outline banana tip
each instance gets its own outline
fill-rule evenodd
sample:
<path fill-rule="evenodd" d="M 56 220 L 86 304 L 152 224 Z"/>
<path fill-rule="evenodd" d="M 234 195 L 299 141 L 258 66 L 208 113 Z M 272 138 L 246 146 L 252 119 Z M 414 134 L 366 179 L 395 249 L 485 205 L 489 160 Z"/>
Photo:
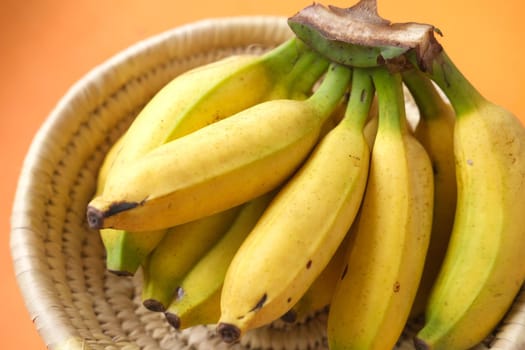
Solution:
<path fill-rule="evenodd" d="M 165 312 L 164 316 L 165 314 L 166 319 L 171 326 L 178 330 L 179 328 L 180 330 L 180 318 L 175 314 L 169 312 Z"/>
<path fill-rule="evenodd" d="M 166 310 L 163 304 L 157 300 L 153 299 L 145 299 L 143 302 L 143 306 L 149 310 L 155 312 L 165 312 Z"/>
<path fill-rule="evenodd" d="M 103 228 L 104 215 L 103 212 L 96 208 L 91 206 L 88 206 L 86 213 L 87 222 L 90 228 L 95 229 L 99 229 Z"/>
<path fill-rule="evenodd" d="M 414 338 L 414 343 L 416 350 L 431 350 L 431 346 L 425 341 L 424 340 L 417 337 Z"/>
<path fill-rule="evenodd" d="M 217 331 L 220 336 L 224 342 L 229 343 L 233 343 L 239 340 L 241 333 L 240 329 L 236 326 L 232 324 L 226 323 L 219 323 L 217 327 Z"/>

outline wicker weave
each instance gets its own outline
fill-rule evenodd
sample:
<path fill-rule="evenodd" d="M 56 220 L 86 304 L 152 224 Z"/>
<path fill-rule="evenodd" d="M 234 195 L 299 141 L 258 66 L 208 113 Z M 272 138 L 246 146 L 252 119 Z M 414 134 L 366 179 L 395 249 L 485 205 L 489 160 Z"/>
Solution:
<path fill-rule="evenodd" d="M 85 220 L 85 208 L 94 191 L 96 175 L 105 153 L 145 103 L 166 83 L 176 75 L 191 68 L 235 53 L 264 51 L 282 42 L 291 35 L 284 19 L 277 17 L 238 17 L 203 21 L 180 27 L 138 43 L 94 69 L 70 89 L 57 105 L 36 135 L 25 160 L 19 181 L 12 216 L 11 248 L 17 280 L 34 323 L 49 349 L 236 349 L 326 349 L 325 329 L 326 313 L 320 312 L 299 325 L 291 326 L 279 323 L 249 332 L 236 346 L 227 347 L 215 336 L 213 327 L 202 326 L 182 331 L 172 329 L 161 314 L 145 310 L 140 301 L 141 274 L 128 278 L 118 277 L 106 271 L 104 251 L 98 232 L 88 229 Z M 493 349 L 525 349 L 525 296 L 521 295 L 515 303 L 504 323 L 490 340 Z M 398 345 L 398 349 L 413 349 L 410 337 L 416 324 L 409 324 Z M 488 349 L 484 344 L 476 349 Z"/>

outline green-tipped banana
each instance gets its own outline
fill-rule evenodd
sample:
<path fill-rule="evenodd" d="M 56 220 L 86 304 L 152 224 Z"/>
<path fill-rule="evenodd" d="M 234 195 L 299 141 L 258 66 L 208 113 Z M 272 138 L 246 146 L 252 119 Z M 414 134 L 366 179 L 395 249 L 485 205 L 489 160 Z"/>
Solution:
<path fill-rule="evenodd" d="M 425 317 L 425 325 L 418 334 L 415 342 L 418 349 L 467 349 L 482 341 L 504 317 L 525 279 L 525 265 L 522 260 L 525 249 L 525 139 L 525 129 L 514 115 L 484 98 L 465 78 L 444 51 L 435 61 L 429 76 L 439 85 L 450 101 L 456 113 L 454 136 L 454 149 L 458 194 L 454 226 L 443 265 L 431 294 Z"/>
<path fill-rule="evenodd" d="M 370 171 L 364 198 L 354 231 L 355 237 L 346 259 L 344 269 L 332 299 L 328 317 L 327 333 L 330 349 L 375 349 L 382 350 L 394 348 L 407 320 L 417 289 L 422 271 L 431 229 L 433 192 L 431 163 L 424 149 L 411 135 L 406 124 L 402 84 L 400 74 L 392 75 L 385 69 L 376 69 L 373 76 L 378 98 L 379 110 L 379 125 L 371 157 Z"/>
<path fill-rule="evenodd" d="M 100 234 L 106 253 L 106 269 L 115 274 L 125 276 L 129 276 L 134 275 L 145 259 L 155 248 L 165 235 L 167 231 L 166 229 L 140 232 L 134 232 L 112 229 L 101 229 Z"/>
<path fill-rule="evenodd" d="M 422 62 L 428 62 L 428 56 L 432 57 L 441 47 L 434 38 L 435 28 L 430 25 L 418 23 L 391 23 L 378 15 L 376 1 L 362 0 L 350 8 L 339 8 L 335 6 L 325 6 L 315 3 L 301 10 L 295 15 L 288 19 L 288 24 L 297 37 L 313 49 L 334 62 L 353 67 L 375 67 L 385 65 L 405 66 L 407 61 L 403 55 L 408 52 L 414 52 L 416 57 Z"/>
<path fill-rule="evenodd" d="M 355 71 L 346 115 L 340 123 L 322 139 L 304 164 L 279 192 L 253 230 L 243 243 L 232 261 L 226 276 L 221 297 L 221 316 L 217 330 L 225 342 L 234 342 L 248 330 L 267 324 L 281 317 L 297 302 L 327 265 L 348 231 L 358 210 L 365 187 L 368 171 L 369 149 L 363 134 L 363 129 L 373 96 L 373 88 L 370 76 L 366 72 Z"/>
<path fill-rule="evenodd" d="M 442 97 L 436 89 L 431 80 L 418 70 L 413 69 L 403 73 L 403 79 L 414 99 L 419 110 L 420 118 L 414 132 L 415 136 L 427 151 L 432 163 L 434 178 L 434 207 L 432 231 L 423 274 L 416 298 L 412 310 L 412 316 L 415 317 L 423 313 L 429 294 L 442 263 L 448 244 L 454 220 L 457 194 L 456 187 L 455 167 L 453 151 L 453 134 L 455 119 L 455 114 L 452 108 Z"/>
<path fill-rule="evenodd" d="M 308 155 L 318 140 L 322 126 L 336 108 L 346 91 L 350 77 L 350 69 L 340 66 L 332 65 L 322 83 L 312 96 L 305 100 L 280 99 L 261 103 L 226 119 L 214 123 L 185 136 L 162 145 L 140 159 L 120 169 L 118 176 L 108 180 L 104 194 L 90 201 L 87 211 L 88 221 L 92 228 L 110 227 L 130 230 L 161 229 L 197 219 L 244 203 L 276 188 L 291 176 Z"/>
<path fill-rule="evenodd" d="M 165 314 L 169 323 L 176 329 L 183 329 L 200 324 L 212 324 L 218 321 L 220 314 L 220 295 L 226 271 L 234 255 L 241 244 L 260 218 L 275 193 L 271 192 L 244 204 L 235 220 L 227 231 L 213 247 L 202 257 L 181 281 L 177 295 L 166 310 Z"/>
<path fill-rule="evenodd" d="M 144 306 L 149 310 L 161 312 L 165 310 L 173 299 L 183 277 L 229 228 L 240 210 L 239 206 L 192 222 L 173 227 L 168 230 L 162 240 L 144 262 L 143 269 L 144 279 L 142 289 L 142 298 Z"/>

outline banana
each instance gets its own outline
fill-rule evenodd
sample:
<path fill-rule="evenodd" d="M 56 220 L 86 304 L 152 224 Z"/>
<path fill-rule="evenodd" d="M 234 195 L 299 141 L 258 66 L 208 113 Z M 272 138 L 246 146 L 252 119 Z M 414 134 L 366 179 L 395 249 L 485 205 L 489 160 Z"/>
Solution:
<path fill-rule="evenodd" d="M 326 68 L 328 63 L 315 54 L 305 49 L 295 40 L 290 40 L 279 47 L 262 56 L 248 55 L 233 56 L 193 69 L 175 78 L 155 95 L 139 114 L 125 134 L 109 156 L 112 162 L 105 162 L 101 170 L 104 174 L 100 177 L 97 194 L 102 194 L 106 178 L 127 163 L 131 162 L 163 143 L 175 139 L 263 100 L 292 96 L 299 99 L 308 95 L 312 86 Z M 151 251 L 165 234 L 165 229 L 139 232 L 107 228 L 99 230 L 107 252 L 107 268 L 114 273 L 125 275 L 131 275 L 135 273 L 142 261 Z"/>
<path fill-rule="evenodd" d="M 218 321 L 220 314 L 220 296 L 225 274 L 233 256 L 245 238 L 253 228 L 275 194 L 271 192 L 243 205 L 237 217 L 228 230 L 212 248 L 201 258 L 182 280 L 178 289 L 177 295 L 166 310 L 165 315 L 169 323 L 176 329 L 183 329 L 200 324 L 212 324 Z"/>
<path fill-rule="evenodd" d="M 95 229 L 110 227 L 135 231 L 161 229 L 197 219 L 242 204 L 275 188 L 289 178 L 307 156 L 318 140 L 322 125 L 335 109 L 345 92 L 350 78 L 350 69 L 334 64 L 328 71 L 323 82 L 313 95 L 304 100 L 281 99 L 264 102 L 158 147 L 147 155 L 120 170 L 119 176 L 108 180 L 103 195 L 95 198 L 88 204 L 87 215 L 89 225 Z"/>
<path fill-rule="evenodd" d="M 432 231 L 424 269 L 420 284 L 412 310 L 412 317 L 417 317 L 423 313 L 429 295 L 444 258 L 447 248 L 454 220 L 457 194 L 453 148 L 453 134 L 455 119 L 455 114 L 451 106 L 441 96 L 429 78 L 415 68 L 407 71 L 403 72 L 403 79 L 415 101 L 419 110 L 420 118 L 414 132 L 416 138 L 423 145 L 431 159 L 434 177 L 434 198 Z"/>
<path fill-rule="evenodd" d="M 436 82 L 451 102 L 456 114 L 454 134 L 454 151 L 458 192 L 455 220 L 444 262 L 431 294 L 425 316 L 425 324 L 414 340 L 418 349 L 467 349 L 480 342 L 495 328 L 509 308 L 525 279 L 525 265 L 522 260 L 525 246 L 525 130 L 518 119 L 510 112 L 483 97 L 458 69 L 444 51 L 435 60 L 431 71 L 426 73 Z"/>
<path fill-rule="evenodd" d="M 221 296 L 221 315 L 217 330 L 224 341 L 230 343 L 239 339 L 246 331 L 269 323 L 281 317 L 296 303 L 326 266 L 347 232 L 359 207 L 367 178 L 369 153 L 362 131 L 373 95 L 372 81 L 365 72 L 355 71 L 346 115 L 340 123 L 322 139 L 306 162 L 278 193 L 252 231 L 240 247 L 227 271 Z"/>
<path fill-rule="evenodd" d="M 378 98 L 379 116 L 379 125 L 371 155 L 370 171 L 364 198 L 355 227 L 355 238 L 345 260 L 345 265 L 332 299 L 327 322 L 327 335 L 330 349 L 393 349 L 406 323 L 423 268 L 431 228 L 433 191 L 431 163 L 425 151 L 408 130 L 401 78 L 399 74 L 392 75 L 385 69 L 375 69 L 372 74 Z"/>
<path fill-rule="evenodd" d="M 301 64 L 302 71 L 293 70 L 301 55 L 306 52 L 308 60 L 311 55 L 297 39 L 290 39 L 278 47 L 262 55 L 251 55 L 247 54 L 230 56 L 217 61 L 194 68 L 177 76 L 156 93 L 140 112 L 127 130 L 121 151 L 115 161 L 113 167 L 118 169 L 123 165 L 140 157 L 159 146 L 167 142 L 197 130 L 204 126 L 225 118 L 267 99 L 271 95 L 275 98 L 288 96 L 290 92 L 281 85 L 289 86 L 306 68 Z M 310 86 L 298 88 L 308 90 Z M 109 171 L 108 177 L 114 176 Z"/>
<path fill-rule="evenodd" d="M 143 266 L 143 274 L 142 297 L 143 304 L 148 310 L 162 312 L 167 308 L 174 296 L 183 277 L 228 229 L 235 219 L 239 211 L 240 207 L 235 207 L 225 211 L 191 222 L 170 228 L 151 254 L 145 260 Z"/>
<path fill-rule="evenodd" d="M 307 318 L 328 307 L 331 301 L 335 288 L 337 282 L 340 278 L 347 250 L 350 246 L 354 236 L 352 235 L 350 230 L 347 234 L 328 264 L 294 306 L 283 315 L 281 319 L 286 322 L 304 322 Z"/>

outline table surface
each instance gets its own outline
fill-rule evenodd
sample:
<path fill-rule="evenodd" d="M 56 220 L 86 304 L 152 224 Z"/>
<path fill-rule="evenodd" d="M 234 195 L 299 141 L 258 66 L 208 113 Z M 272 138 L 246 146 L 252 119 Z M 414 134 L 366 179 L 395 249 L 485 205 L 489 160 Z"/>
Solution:
<path fill-rule="evenodd" d="M 0 211 L 0 274 L 3 278 L 0 289 L 0 298 L 4 303 L 0 317 L 0 349 L 45 349 L 45 345 L 34 327 L 17 286 L 9 246 L 11 209 L 17 181 L 24 157 L 35 133 L 56 103 L 71 85 L 96 65 L 139 40 L 180 25 L 205 18 L 261 14 L 290 16 L 302 8 L 311 4 L 311 0 L 224 0 L 220 1 L 197 0 L 187 3 L 170 0 L 74 0 L 30 1 L 2 0 L 0 8 L 0 130 L 2 171 Z M 417 0 L 378 1 L 379 12 L 382 16 L 396 22 L 414 21 L 435 24 L 445 35 L 440 39 L 449 54 L 463 72 L 485 96 L 510 110 L 525 121 L 525 65 L 521 64 L 525 53 L 522 37 L 525 33 L 524 6 L 520 0 L 509 0 L 497 2 L 486 0 L 445 0 L 429 2 Z M 320 3 L 346 7 L 353 5 L 355 1 L 333 1 Z M 499 4 L 505 4 L 503 8 L 495 8 Z"/>

